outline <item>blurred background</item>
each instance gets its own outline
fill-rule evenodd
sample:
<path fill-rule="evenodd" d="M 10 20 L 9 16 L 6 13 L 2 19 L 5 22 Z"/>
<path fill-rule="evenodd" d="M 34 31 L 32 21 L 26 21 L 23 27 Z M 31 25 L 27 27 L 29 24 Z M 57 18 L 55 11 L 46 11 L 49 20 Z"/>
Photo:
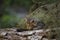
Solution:
<path fill-rule="evenodd" d="M 27 15 L 30 8 L 34 3 L 35 5 L 35 1 L 36 2 L 48 3 L 52 3 L 57 1 L 55 0 L 32 0 L 34 1 L 30 0 L 0 0 L 0 28 L 5 28 L 12 27 L 16 27 L 16 26 L 19 22 L 19 24 L 23 24 L 21 23 L 24 22 L 23 18 Z"/>
<path fill-rule="evenodd" d="M 0 0 L 0 28 L 15 27 L 15 26 L 18 22 L 21 23 L 19 21 L 26 16 L 28 12 L 30 7 L 33 3 L 32 4 L 32 0 Z"/>

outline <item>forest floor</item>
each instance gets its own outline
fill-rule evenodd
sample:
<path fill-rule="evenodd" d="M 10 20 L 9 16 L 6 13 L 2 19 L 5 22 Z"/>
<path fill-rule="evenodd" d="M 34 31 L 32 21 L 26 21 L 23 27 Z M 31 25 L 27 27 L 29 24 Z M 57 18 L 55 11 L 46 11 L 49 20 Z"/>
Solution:
<path fill-rule="evenodd" d="M 25 31 L 19 32 L 15 31 L 18 29 L 14 28 L 8 28 L 4 29 L 0 29 L 0 40 L 48 40 L 48 38 L 42 36 L 44 36 L 46 34 L 44 33 L 49 31 L 49 29 L 45 30 L 42 29 L 38 30 Z M 50 39 L 53 40 L 57 40 L 55 39 Z"/>

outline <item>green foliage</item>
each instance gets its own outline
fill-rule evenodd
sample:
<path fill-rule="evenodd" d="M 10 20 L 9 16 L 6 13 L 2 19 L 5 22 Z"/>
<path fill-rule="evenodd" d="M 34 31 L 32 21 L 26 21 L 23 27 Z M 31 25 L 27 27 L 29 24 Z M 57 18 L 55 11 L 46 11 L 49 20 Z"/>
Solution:
<path fill-rule="evenodd" d="M 4 0 L 4 4 L 5 6 L 9 6 L 11 2 L 11 0 Z"/>
<path fill-rule="evenodd" d="M 12 17 L 8 15 L 4 15 L 2 18 L 1 27 L 2 28 L 12 27 L 12 25 L 10 25 L 14 23 L 12 22 L 11 24 L 11 21 L 10 20 Z"/>
<path fill-rule="evenodd" d="M 32 0 L 4 0 L 3 6 L 4 5 L 6 7 L 13 6 L 13 5 L 26 7 L 28 9 L 32 4 Z"/>
<path fill-rule="evenodd" d="M 9 15 L 4 15 L 1 20 L 0 23 L 0 28 L 5 28 L 16 27 L 16 23 L 18 23 L 17 17 L 16 17 Z M 19 18 L 19 20 L 20 20 L 20 19 Z"/>
<path fill-rule="evenodd" d="M 19 19 L 16 17 L 12 15 L 9 14 L 11 13 L 5 10 L 5 9 L 12 6 L 20 6 L 18 7 L 22 6 L 27 8 L 28 10 L 32 4 L 32 0 L 4 0 L 2 6 L 3 4 L 3 12 L 2 10 L 3 14 L 3 15 L 0 21 L 0 28 L 12 27 L 16 26 L 16 23 L 19 23 L 19 25 L 25 22 L 21 20 L 25 20 L 20 18 Z M 20 20 L 20 24 L 19 22 Z"/>
<path fill-rule="evenodd" d="M 28 9 L 32 5 L 32 0 L 4 0 L 3 6 L 4 4 L 5 10 L 8 7 L 13 5 L 16 5 L 16 6 L 23 6 L 26 7 Z M 43 21 L 43 20 L 47 20 L 47 21 L 44 21 L 46 23 L 48 24 L 49 23 L 49 21 L 53 20 L 53 22 L 56 22 L 54 20 L 56 19 L 52 18 L 53 16 L 50 16 L 50 14 L 44 14 L 44 13 L 47 13 L 44 10 L 41 10 L 39 14 L 36 14 L 37 12 L 35 14 L 33 13 L 34 15 L 31 16 L 32 17 L 38 18 Z M 5 15 L 2 17 L 2 23 L 4 23 L 4 26 L 5 24 L 7 25 L 7 24 L 9 24 L 9 21 L 15 23 L 15 22 L 18 22 L 17 17 L 14 17 L 10 15 L 10 16 L 9 15 Z M 42 2 L 43 4 L 44 2 L 53 3 L 53 2 L 56 2 L 57 0 L 33 0 L 34 2 Z M 19 19 L 21 21 L 20 24 L 24 23 L 24 21 L 21 20 L 24 20 L 24 19 Z M 4 11 L 3 14 L 9 14 L 9 12 Z M 13 21 L 10 20 L 11 18 Z M 45 16 L 46 18 L 44 18 Z M 15 19 L 16 21 L 14 21 Z M 44 11 L 44 12 L 43 11 Z M 14 19 L 14 20 L 13 19 Z M 48 23 L 47 22 L 48 22 Z M 11 24 L 11 23 L 10 24 Z"/>
<path fill-rule="evenodd" d="M 51 27 L 51 28 L 58 27 L 58 26 L 60 23 L 60 21 L 58 21 L 59 19 L 57 19 L 56 15 L 57 16 L 56 14 L 57 10 L 56 8 L 55 10 L 55 8 L 48 11 L 49 10 L 45 10 L 41 8 L 38 9 L 34 11 L 32 12 L 34 13 L 30 13 L 32 14 L 28 16 L 30 17 L 37 18 L 41 20 L 46 24 L 46 28 Z M 48 5 L 47 4 L 47 6 L 48 6 Z M 49 7 L 50 7 L 50 6 L 49 5 Z M 49 9 L 49 8 L 48 7 L 48 9 Z M 58 12 L 58 14 L 59 14 L 59 13 Z"/>

